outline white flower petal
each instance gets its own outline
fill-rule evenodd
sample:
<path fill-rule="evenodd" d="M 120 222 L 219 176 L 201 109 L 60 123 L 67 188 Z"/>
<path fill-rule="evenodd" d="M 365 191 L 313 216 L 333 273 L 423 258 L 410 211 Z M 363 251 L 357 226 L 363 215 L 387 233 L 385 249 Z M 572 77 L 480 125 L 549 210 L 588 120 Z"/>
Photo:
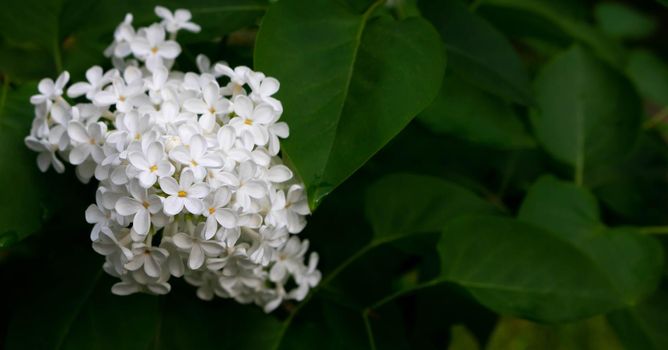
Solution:
<path fill-rule="evenodd" d="M 181 52 L 181 48 L 179 44 L 173 41 L 168 41 L 158 45 L 159 52 L 158 50 L 159 55 L 165 58 L 169 59 L 173 59 L 177 57 L 180 53 Z"/>
<path fill-rule="evenodd" d="M 204 261 L 205 258 L 204 253 L 200 245 L 198 244 L 194 244 L 196 245 L 193 245 L 189 255 L 188 264 L 189 268 L 194 270 L 198 269 L 203 265 Z"/>
<path fill-rule="evenodd" d="M 190 153 L 186 148 L 182 146 L 179 146 L 175 148 L 169 153 L 170 157 L 178 162 L 179 162 L 186 165 L 190 165 L 192 160 L 190 154 Z"/>
<path fill-rule="evenodd" d="M 135 199 L 128 197 L 122 197 L 116 202 L 115 209 L 120 215 L 127 216 L 132 215 L 136 213 L 143 208 L 141 203 L 140 203 Z"/>
<path fill-rule="evenodd" d="M 177 195 L 179 191 L 180 190 L 179 185 L 174 178 L 170 177 L 164 177 L 159 179 L 159 183 L 162 190 L 166 193 L 170 195 Z"/>
<path fill-rule="evenodd" d="M 83 163 L 87 159 L 90 154 L 90 148 L 85 145 L 79 145 L 81 146 L 74 147 L 70 153 L 69 156 L 70 163 L 74 165 L 78 165 Z"/>
<path fill-rule="evenodd" d="M 136 293 L 140 291 L 140 286 L 136 284 L 128 282 L 118 282 L 113 285 L 111 290 L 113 294 L 121 296 L 125 296 Z"/>
<path fill-rule="evenodd" d="M 198 98 L 187 99 L 183 104 L 183 108 L 188 111 L 193 113 L 202 114 L 207 113 L 209 109 L 209 107 L 205 102 Z"/>
<path fill-rule="evenodd" d="M 269 77 L 265 79 L 264 79 L 260 86 L 260 93 L 264 96 L 270 96 L 274 94 L 278 91 L 280 87 L 280 83 L 274 78 Z"/>
<path fill-rule="evenodd" d="M 235 113 L 243 118 L 247 118 L 251 116 L 253 111 L 253 104 L 251 100 L 247 96 L 241 95 L 237 95 L 233 101 L 233 108 Z"/>
<path fill-rule="evenodd" d="M 200 156 L 204 154 L 207 148 L 207 144 L 206 141 L 203 136 L 197 134 L 192 136 L 189 143 L 190 149 L 190 154 L 194 156 Z"/>
<path fill-rule="evenodd" d="M 150 214 L 148 210 L 142 206 L 136 213 L 133 220 L 133 228 L 139 235 L 144 236 L 147 234 L 150 227 Z"/>
<path fill-rule="evenodd" d="M 80 82 L 73 84 L 67 91 L 67 95 L 72 98 L 75 98 L 83 95 L 90 91 L 92 87 L 91 84 L 84 82 Z"/>
<path fill-rule="evenodd" d="M 93 101 L 96 105 L 103 106 L 108 106 L 113 104 L 117 102 L 119 100 L 118 99 L 115 93 L 108 91 L 101 91 L 97 93 L 96 93 L 94 97 Z"/>
<path fill-rule="evenodd" d="M 196 215 L 201 213 L 205 207 L 200 199 L 186 197 L 183 201 L 187 210 L 191 213 Z"/>
<path fill-rule="evenodd" d="M 287 181 L 291 179 L 293 175 L 291 170 L 287 167 L 283 165 L 275 165 L 268 170 L 267 176 L 267 180 L 275 183 L 279 183 Z"/>
<path fill-rule="evenodd" d="M 181 249 L 187 250 L 192 248 L 193 242 L 191 238 L 185 234 L 183 233 L 179 233 L 173 236 L 173 241 L 176 246 Z"/>
<path fill-rule="evenodd" d="M 167 197 L 163 203 L 164 206 L 163 211 L 168 215 L 176 215 L 182 211 L 184 206 L 184 200 L 181 198 L 174 196 L 169 196 L 171 197 Z"/>
<path fill-rule="evenodd" d="M 209 193 L 209 189 L 207 185 L 203 183 L 192 185 L 188 191 L 188 197 L 197 198 L 202 198 L 206 197 Z"/>
<path fill-rule="evenodd" d="M 138 178 L 140 183 L 142 187 L 147 188 L 149 188 L 153 186 L 157 180 L 157 177 L 155 173 L 154 173 L 146 171 L 140 173 Z"/>
<path fill-rule="evenodd" d="M 90 138 L 88 134 L 88 130 L 84 126 L 84 125 L 79 122 L 74 121 L 69 123 L 67 130 L 68 132 L 68 136 L 73 140 L 80 143 L 85 143 L 89 142 Z"/>
<path fill-rule="evenodd" d="M 236 227 L 237 223 L 237 219 L 236 216 L 231 210 L 227 209 L 218 209 L 215 214 L 215 217 L 218 222 L 222 226 L 229 229 Z"/>
<path fill-rule="evenodd" d="M 144 271 L 148 276 L 156 278 L 160 276 L 160 267 L 157 263 L 151 256 L 147 256 L 145 259 L 144 264 Z"/>
<path fill-rule="evenodd" d="M 128 155 L 128 159 L 132 165 L 139 169 L 144 170 L 146 170 L 150 168 L 150 166 L 145 157 L 141 152 L 132 152 Z"/>

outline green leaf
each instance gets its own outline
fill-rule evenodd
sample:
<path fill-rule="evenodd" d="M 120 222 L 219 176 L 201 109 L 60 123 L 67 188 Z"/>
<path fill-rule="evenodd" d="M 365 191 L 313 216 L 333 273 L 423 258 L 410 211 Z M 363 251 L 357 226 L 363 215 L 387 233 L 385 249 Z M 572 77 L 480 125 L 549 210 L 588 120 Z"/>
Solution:
<path fill-rule="evenodd" d="M 626 70 L 627 74 L 642 96 L 650 100 L 663 106 L 668 106 L 668 65 L 665 61 L 648 50 L 638 49 L 631 52 L 628 65 Z"/>
<path fill-rule="evenodd" d="M 503 149 L 514 149 L 532 147 L 534 142 L 510 104 L 495 96 L 481 90 L 461 79 L 455 74 L 446 73 L 441 90 L 434 103 L 419 115 L 418 119 L 435 132 L 449 134 L 477 143 Z"/>
<path fill-rule="evenodd" d="M 613 66 L 620 68 L 624 66 L 626 58 L 624 48 L 592 25 L 560 8 L 562 2 L 530 0 L 486 0 L 483 7 L 490 12 L 502 11 L 512 13 L 514 21 L 513 25 L 523 27 L 527 36 L 533 36 L 534 26 L 542 28 L 538 32 L 545 32 L 553 36 L 557 33 L 571 38 L 577 42 L 585 45 L 592 49 L 598 56 Z"/>
<path fill-rule="evenodd" d="M 61 7 L 61 1 L 57 0 L 27 0 L 14 3 L 10 6 L 3 6 L 3 11 L 0 12 L 0 34 L 15 44 L 24 47 L 39 47 L 51 50 L 54 46 L 59 44 L 58 40 L 59 18 Z"/>
<path fill-rule="evenodd" d="M 621 39 L 641 39 L 649 36 L 657 29 L 657 22 L 650 16 L 628 5 L 620 3 L 597 3 L 594 10 L 594 15 L 601 29 L 607 34 L 613 37 Z"/>
<path fill-rule="evenodd" d="M 9 82 L 5 80 L 5 85 L 0 88 L 0 183 L 5 184 L 3 198 L 7 199 L 0 202 L 0 247 L 5 247 L 22 239 L 38 230 L 42 224 L 44 213 L 42 202 L 47 195 L 47 187 L 43 175 L 39 172 L 36 162 L 36 154 L 26 147 L 23 140 L 28 134 L 33 116 L 32 107 L 29 103 L 29 97 L 36 92 L 36 84 L 26 84 L 14 89 L 10 88 Z"/>
<path fill-rule="evenodd" d="M 533 184 L 523 202 L 519 214 L 520 219 L 556 233 L 574 242 L 590 239 L 607 228 L 600 220 L 600 215 L 596 198 L 589 192 L 570 183 L 561 181 L 551 176 L 543 176 Z"/>
<path fill-rule="evenodd" d="M 462 216 L 476 214 L 494 214 L 497 210 L 493 205 L 481 199 L 469 190 L 439 178 L 430 176 L 407 174 L 393 174 L 384 177 L 369 187 L 366 197 L 366 217 L 373 227 L 374 239 L 379 240 L 419 233 L 440 232 L 445 224 L 455 218 Z"/>
<path fill-rule="evenodd" d="M 315 320 L 306 316 L 313 313 L 314 304 L 308 301 L 318 298 L 328 292 L 336 297 L 337 288 L 331 286 L 331 281 L 346 282 L 346 278 L 338 278 L 343 271 L 350 271 L 342 277 L 350 276 L 355 295 L 351 295 L 347 288 L 341 292 L 340 302 L 352 304 L 351 308 L 359 308 L 358 315 L 365 318 L 370 339 L 374 339 L 373 330 L 378 325 L 368 313 L 368 308 L 381 308 L 404 295 L 443 283 L 439 280 L 420 281 L 412 280 L 390 286 L 390 281 L 398 273 L 389 266 L 401 265 L 402 253 L 390 245 L 414 234 L 439 233 L 444 224 L 458 216 L 474 214 L 492 214 L 496 212 L 495 207 L 479 198 L 468 190 L 435 177 L 410 174 L 392 174 L 384 177 L 369 187 L 365 198 L 366 215 L 372 226 L 374 232 L 369 243 L 350 252 L 347 258 L 324 274 L 324 278 L 319 285 L 297 308 L 284 323 L 283 330 L 272 348 L 277 349 L 283 346 L 292 348 L 303 339 L 308 342 L 320 340 L 333 330 L 324 328 L 319 315 Z M 332 201 L 327 201 L 313 218 L 323 215 L 331 220 L 336 215 L 344 215 L 350 220 L 356 220 L 350 209 L 352 199 L 359 198 L 359 189 L 349 195 L 343 190 L 332 196 Z M 312 232 L 338 233 L 341 222 L 320 223 Z M 344 195 L 344 207 L 334 213 L 328 212 L 331 206 Z M 358 322 L 346 321 L 345 327 L 355 328 L 357 333 L 364 330 Z M 331 245 L 326 235 L 313 236 L 314 246 L 325 239 L 325 245 Z M 359 273 L 373 274 L 375 278 L 359 282 Z M 332 254 L 331 250 L 323 249 L 323 261 Z M 349 243 L 354 246 L 358 233 L 349 238 Z M 355 231 L 365 224 L 352 221 Z M 402 244 L 402 249 L 420 240 Z M 306 336 L 304 327 L 310 327 L 310 334 Z M 429 242 L 429 248 L 433 253 L 433 242 Z M 318 336 L 310 340 L 317 328 Z M 379 344 L 387 338 L 376 340 Z M 349 233 L 340 233 L 336 239 L 340 241 L 341 234 Z M 346 339 L 355 331 L 350 330 Z M 327 316 L 327 321 L 332 320 L 332 316 Z M 347 269 L 353 265 L 357 269 Z M 351 250 L 347 247 L 340 250 Z M 343 338 L 336 336 L 337 341 Z M 328 324 L 327 328 L 335 327 Z"/>
<path fill-rule="evenodd" d="M 497 312 L 543 322 L 562 322 L 580 319 L 615 309 L 624 304 L 611 282 L 592 261 L 590 256 L 586 255 L 569 241 L 528 223 L 507 218 L 480 216 L 473 216 L 452 221 L 445 227 L 438 247 L 441 258 L 441 274 L 443 279 L 460 285 L 468 290 L 479 302 Z"/>
<path fill-rule="evenodd" d="M 452 327 L 450 332 L 452 340 L 448 346 L 448 350 L 477 350 L 481 349 L 479 343 L 474 334 L 472 334 L 465 326 L 457 325 Z"/>
<path fill-rule="evenodd" d="M 639 133 L 639 125 L 642 114 L 641 104 L 633 88 L 624 77 L 608 67 L 579 46 L 575 46 L 556 57 L 553 61 L 542 68 L 535 82 L 536 97 L 538 106 L 530 117 L 537 137 L 551 155 L 557 159 L 575 168 L 576 183 L 582 183 L 586 167 L 608 163 L 619 159 L 628 152 L 633 145 Z"/>
<path fill-rule="evenodd" d="M 668 293 L 665 291 L 659 291 L 654 295 L 639 304 L 626 309 L 616 311 L 608 315 L 608 319 L 625 347 L 630 350 L 658 350 L 668 348 L 668 335 L 665 330 L 668 323 L 668 315 L 665 310 L 668 310 Z"/>
<path fill-rule="evenodd" d="M 23 48 L 12 46 L 0 35 L 0 52 L 3 52 L 0 56 L 0 74 L 11 77 L 13 82 L 32 81 L 38 80 L 52 74 L 53 69 L 52 62 L 49 51 L 37 48 Z"/>
<path fill-rule="evenodd" d="M 444 1 L 421 1 L 420 5 L 423 15 L 432 22 L 439 31 L 447 49 L 449 66 L 457 73 L 474 84 L 492 93 L 522 104 L 531 104 L 533 100 L 528 75 L 517 54 L 506 38 L 485 20 L 469 12 L 463 3 L 458 0 L 446 0 Z"/>
<path fill-rule="evenodd" d="M 520 209 L 519 218 L 551 232 L 574 245 L 581 250 L 610 282 L 618 298 L 627 306 L 634 305 L 654 290 L 658 284 L 663 266 L 663 251 L 655 239 L 641 234 L 629 228 L 608 229 L 600 221 L 598 205 L 594 196 L 586 190 L 569 183 L 562 182 L 552 177 L 543 177 L 537 181 L 530 190 Z"/>
<path fill-rule="evenodd" d="M 611 327 L 604 317 L 599 316 L 593 318 L 577 322 L 560 325 L 549 325 L 539 324 L 524 320 L 511 318 L 501 318 L 498 323 L 485 349 L 490 350 L 527 349 L 561 350 L 570 349 L 587 349 L 624 350 Z"/>
<path fill-rule="evenodd" d="M 416 115 L 432 101 L 438 90 L 443 71 L 444 65 L 443 51 L 437 33 L 427 22 L 417 17 L 397 21 L 384 17 L 373 17 L 373 10 L 382 2 L 377 2 L 361 15 L 336 1 L 320 0 L 306 2 L 295 0 L 282 0 L 271 7 L 264 18 L 256 41 L 255 68 L 279 79 L 282 85 L 278 95 L 285 107 L 284 120 L 290 125 L 291 135 L 283 144 L 284 153 L 308 188 L 310 206 L 315 208 L 320 200 L 354 172 L 391 139 Z"/>

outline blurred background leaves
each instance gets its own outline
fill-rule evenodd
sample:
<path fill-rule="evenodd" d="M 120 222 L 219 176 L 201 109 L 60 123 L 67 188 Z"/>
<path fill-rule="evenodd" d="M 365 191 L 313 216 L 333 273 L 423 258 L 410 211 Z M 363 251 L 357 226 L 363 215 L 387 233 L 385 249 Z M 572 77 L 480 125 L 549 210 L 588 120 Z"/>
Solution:
<path fill-rule="evenodd" d="M 317 0 L 134 1 L 4 0 L 0 14 L 0 228 L 1 323 L 0 338 L 7 349 L 170 349 L 207 348 L 272 349 L 326 348 L 431 349 L 668 349 L 668 304 L 663 235 L 668 224 L 668 50 L 664 43 L 668 10 L 660 1 L 417 0 Z M 307 184 L 314 213 L 303 235 L 320 254 L 323 283 L 301 304 L 286 304 L 273 314 L 225 300 L 201 302 L 190 287 L 178 282 L 168 296 L 115 297 L 108 291 L 112 281 L 101 270 L 102 259 L 91 251 L 83 212 L 94 197 L 94 186 L 77 183 L 71 170 L 63 175 L 38 173 L 34 155 L 22 145 L 34 113 L 28 101 L 39 79 L 68 70 L 76 82 L 90 65 L 105 63 L 102 52 L 111 40 L 115 26 L 131 11 L 138 26 L 154 22 L 153 7 L 188 8 L 204 31 L 179 37 L 184 50 L 176 65 L 182 70 L 194 70 L 196 54 L 254 67 L 282 80 L 280 96 L 292 131 L 283 155 Z"/>

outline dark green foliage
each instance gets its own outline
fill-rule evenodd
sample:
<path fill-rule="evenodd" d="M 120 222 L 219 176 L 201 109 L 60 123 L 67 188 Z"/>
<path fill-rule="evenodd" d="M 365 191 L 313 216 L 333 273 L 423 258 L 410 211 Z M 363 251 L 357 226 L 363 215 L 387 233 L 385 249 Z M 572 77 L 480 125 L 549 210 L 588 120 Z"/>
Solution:
<path fill-rule="evenodd" d="M 366 1 L 347 0 L 99 1 L 50 0 L 1 1 L 0 22 L 0 299 L 0 347 L 10 349 L 439 349 L 668 349 L 668 274 L 664 259 L 668 226 L 668 58 L 665 43 L 667 2 L 612 1 L 488 0 L 483 1 L 429 0 Z M 154 21 L 154 5 L 190 9 L 203 32 L 179 36 L 184 52 L 176 63 L 180 70 L 195 70 L 194 56 L 203 51 L 213 59 L 250 66 L 280 80 L 279 94 L 291 135 L 282 144 L 282 156 L 306 184 L 313 213 L 302 235 L 320 255 L 321 284 L 302 303 L 287 303 L 271 314 L 227 300 L 200 301 L 186 283 L 174 283 L 170 295 L 116 297 L 109 292 L 112 281 L 101 269 L 102 260 L 92 251 L 83 210 L 93 201 L 95 185 L 79 185 L 70 169 L 65 175 L 38 172 L 34 154 L 23 145 L 34 114 L 28 100 L 40 79 L 67 69 L 78 82 L 88 66 L 106 64 L 102 53 L 124 15 L 131 11 L 138 26 Z"/>

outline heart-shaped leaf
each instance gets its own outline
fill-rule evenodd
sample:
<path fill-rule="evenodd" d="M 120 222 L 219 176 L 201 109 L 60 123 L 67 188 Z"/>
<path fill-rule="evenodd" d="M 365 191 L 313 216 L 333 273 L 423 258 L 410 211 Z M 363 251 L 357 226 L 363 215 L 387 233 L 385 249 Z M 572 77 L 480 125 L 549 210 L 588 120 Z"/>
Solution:
<path fill-rule="evenodd" d="M 543 68 L 535 82 L 536 97 L 538 106 L 531 119 L 537 138 L 555 158 L 575 168 L 575 179 L 578 184 L 582 184 L 586 167 L 608 163 L 617 160 L 630 150 L 637 138 L 642 112 L 640 101 L 634 89 L 624 77 L 593 56 L 585 48 L 575 46 L 557 57 Z"/>
<path fill-rule="evenodd" d="M 441 274 L 443 279 L 460 285 L 468 290 L 479 302 L 497 312 L 543 322 L 563 322 L 585 318 L 617 308 L 624 304 L 617 292 L 616 287 L 587 254 L 570 242 L 534 225 L 510 218 L 473 216 L 455 220 L 446 225 L 438 247 L 441 258 Z"/>
<path fill-rule="evenodd" d="M 263 20 L 256 43 L 255 64 L 257 69 L 281 80 L 281 89 L 278 95 L 284 106 L 284 120 L 290 125 L 291 135 L 283 144 L 285 154 L 307 187 L 311 206 L 315 207 L 320 200 L 354 172 L 401 130 L 432 101 L 441 83 L 433 77 L 441 77 L 444 69 L 443 51 L 438 35 L 429 23 L 419 18 L 414 18 L 398 21 L 385 17 L 374 17 L 374 11 L 383 1 L 377 1 L 361 15 L 338 1 L 328 0 L 300 1 L 296 0 L 282 0 L 270 8 Z"/>
<path fill-rule="evenodd" d="M 598 205 L 594 196 L 587 191 L 572 184 L 563 182 L 551 177 L 543 177 L 536 182 L 530 190 L 520 209 L 519 218 L 551 232 L 577 246 L 592 262 L 614 287 L 617 298 L 627 306 L 632 306 L 651 293 L 656 287 L 660 277 L 663 265 L 663 252 L 657 241 L 630 228 L 609 229 L 600 222 Z"/>

